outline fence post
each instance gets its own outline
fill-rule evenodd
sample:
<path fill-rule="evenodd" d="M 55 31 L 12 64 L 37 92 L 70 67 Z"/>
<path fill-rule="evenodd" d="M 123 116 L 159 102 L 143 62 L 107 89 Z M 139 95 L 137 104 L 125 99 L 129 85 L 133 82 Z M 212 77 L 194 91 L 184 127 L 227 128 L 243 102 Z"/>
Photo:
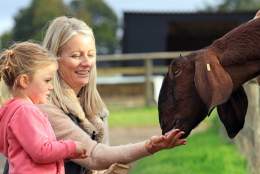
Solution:
<path fill-rule="evenodd" d="M 248 99 L 248 109 L 246 115 L 244 127 L 236 137 L 235 140 L 236 144 L 238 145 L 240 150 L 245 156 L 248 162 L 249 173 L 252 174 L 260 174 L 260 142 L 259 138 L 260 134 L 260 124 L 259 109 L 260 95 L 259 86 L 256 80 L 257 79 L 255 79 L 248 82 L 244 85 L 243 86 L 246 92 Z"/>
<path fill-rule="evenodd" d="M 146 106 L 151 106 L 153 103 L 153 95 L 152 80 L 151 80 L 153 73 L 153 63 L 151 59 L 145 59 L 145 72 L 146 70 L 145 75 L 145 92 L 146 90 L 145 98 Z"/>

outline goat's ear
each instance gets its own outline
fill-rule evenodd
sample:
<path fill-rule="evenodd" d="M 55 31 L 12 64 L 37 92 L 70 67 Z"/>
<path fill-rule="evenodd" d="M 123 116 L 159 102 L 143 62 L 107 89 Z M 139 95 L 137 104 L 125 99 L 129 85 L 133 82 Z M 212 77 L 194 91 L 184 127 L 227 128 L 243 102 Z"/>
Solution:
<path fill-rule="evenodd" d="M 199 59 L 195 61 L 195 78 L 194 76 L 195 85 L 199 95 L 204 103 L 207 105 L 208 109 L 209 110 L 218 105 L 224 103 L 228 99 L 232 92 L 233 85 L 232 80 L 229 74 L 227 73 L 219 62 L 217 58 L 218 57 L 210 56 L 204 56 Z"/>
<path fill-rule="evenodd" d="M 254 18 L 255 19 L 260 17 L 260 10 L 258 10 Z"/>
<path fill-rule="evenodd" d="M 223 104 L 218 106 L 217 109 L 220 119 L 224 125 L 228 134 L 229 137 L 231 138 L 235 137 L 238 132 L 243 128 L 244 123 L 248 105 L 248 100 L 245 92 L 242 86 L 240 86 L 237 90 L 232 93 L 231 96 L 227 102 Z"/>
<path fill-rule="evenodd" d="M 259 76 L 256 78 L 257 80 L 258 85 L 260 85 L 260 76 Z"/>

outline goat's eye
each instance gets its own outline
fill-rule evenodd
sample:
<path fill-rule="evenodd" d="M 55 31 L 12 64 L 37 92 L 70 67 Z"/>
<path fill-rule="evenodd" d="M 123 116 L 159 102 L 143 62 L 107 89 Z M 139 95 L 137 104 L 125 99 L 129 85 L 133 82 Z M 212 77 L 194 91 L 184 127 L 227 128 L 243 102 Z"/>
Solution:
<path fill-rule="evenodd" d="M 182 71 L 179 69 L 178 69 L 173 72 L 173 73 L 175 77 L 178 77 L 181 73 Z"/>

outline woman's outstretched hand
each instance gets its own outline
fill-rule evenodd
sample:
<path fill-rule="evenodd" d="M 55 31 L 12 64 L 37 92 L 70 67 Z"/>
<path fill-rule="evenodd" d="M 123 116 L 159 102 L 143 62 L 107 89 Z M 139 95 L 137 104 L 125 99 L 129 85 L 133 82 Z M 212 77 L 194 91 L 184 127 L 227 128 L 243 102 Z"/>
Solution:
<path fill-rule="evenodd" d="M 168 132 L 164 135 L 156 136 L 152 136 L 145 144 L 145 146 L 148 152 L 152 154 L 161 150 L 166 149 L 173 148 L 180 145 L 185 145 L 186 143 L 186 139 L 182 139 L 181 137 L 184 133 L 185 132 L 178 130 L 180 129 L 174 129 Z"/>

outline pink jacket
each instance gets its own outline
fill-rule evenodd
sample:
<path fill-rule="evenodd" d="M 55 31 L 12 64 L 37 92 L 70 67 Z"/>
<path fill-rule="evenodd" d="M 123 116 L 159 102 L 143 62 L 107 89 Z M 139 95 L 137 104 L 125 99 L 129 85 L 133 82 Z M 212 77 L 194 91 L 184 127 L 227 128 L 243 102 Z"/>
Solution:
<path fill-rule="evenodd" d="M 63 141 L 57 141 L 51 126 L 46 115 L 41 112 L 36 106 L 28 101 L 20 99 L 12 99 L 5 104 L 0 110 L 0 152 L 4 154 L 8 158 L 9 164 L 9 174 L 23 174 L 27 173 L 42 174 L 64 174 L 64 168 L 63 159 L 75 156 L 76 150 L 76 146 L 74 142 L 69 140 Z"/>

